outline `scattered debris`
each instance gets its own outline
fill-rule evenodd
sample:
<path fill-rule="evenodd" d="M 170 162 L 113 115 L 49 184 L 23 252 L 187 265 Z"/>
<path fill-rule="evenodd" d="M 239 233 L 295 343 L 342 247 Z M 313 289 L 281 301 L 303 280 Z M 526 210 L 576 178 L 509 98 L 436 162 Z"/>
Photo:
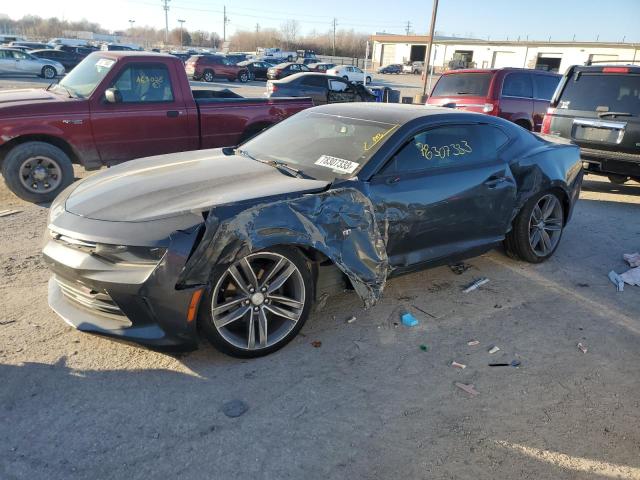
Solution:
<path fill-rule="evenodd" d="M 421 344 L 419 348 L 423 351 L 426 352 L 428 351 L 428 346 L 425 344 Z"/>
<path fill-rule="evenodd" d="M 419 321 L 410 313 L 404 313 L 401 318 L 403 325 L 408 326 L 406 327 L 411 327 L 415 326 L 419 324 Z"/>
<path fill-rule="evenodd" d="M 428 312 L 417 306 L 413 304 L 412 303 L 412 307 L 424 314 L 432 318 L 437 318 L 436 316 Z"/>
<path fill-rule="evenodd" d="M 4 217 L 16 214 L 21 212 L 21 210 L 3 210 L 1 211 L 0 212 L 0 217 Z"/>
<path fill-rule="evenodd" d="M 471 268 L 471 265 L 462 262 L 448 266 L 454 274 L 460 275 L 462 274 Z"/>
<path fill-rule="evenodd" d="M 618 292 L 622 292 L 624 288 L 624 280 L 613 270 L 609 272 L 608 277 L 613 284 L 616 285 L 616 288 Z"/>
<path fill-rule="evenodd" d="M 455 361 L 452 361 L 451 366 L 455 368 L 464 369 L 466 368 L 466 365 L 464 364 L 459 363 Z"/>
<path fill-rule="evenodd" d="M 626 283 L 633 286 L 640 286 L 640 267 L 635 267 L 619 275 L 620 278 Z"/>
<path fill-rule="evenodd" d="M 326 305 L 327 301 L 329 297 L 329 293 L 325 292 L 320 297 L 316 304 L 315 309 L 316 312 L 323 310 Z"/>
<path fill-rule="evenodd" d="M 588 350 L 587 346 L 584 344 L 580 342 L 577 344 L 577 348 L 584 354 L 586 354 Z"/>
<path fill-rule="evenodd" d="M 6 321 L 0 321 L 0 326 L 8 325 L 9 324 L 17 322 L 14 320 L 8 320 Z"/>
<path fill-rule="evenodd" d="M 494 307 L 496 309 L 500 309 L 504 307 L 500 304 L 495 304 Z"/>
<path fill-rule="evenodd" d="M 507 367 L 509 366 L 517 368 L 522 364 L 519 360 L 513 360 L 512 362 L 508 363 L 491 363 L 487 366 L 492 367 Z"/>
<path fill-rule="evenodd" d="M 463 290 L 464 293 L 468 293 L 477 289 L 481 286 L 484 285 L 489 282 L 489 279 L 485 278 L 481 278 L 477 280 L 476 280 L 468 286 Z"/>
<path fill-rule="evenodd" d="M 467 345 L 470 346 L 476 346 L 480 344 L 480 342 L 479 341 L 474 339 L 467 342 Z"/>
<path fill-rule="evenodd" d="M 584 288 L 590 287 L 591 286 L 587 283 L 577 283 L 578 288 L 579 287 Z"/>
<path fill-rule="evenodd" d="M 348 319 L 347 320 L 346 322 L 350 324 L 355 322 L 357 317 L 353 316 Z"/>
<path fill-rule="evenodd" d="M 317 348 L 321 347 L 322 343 L 321 341 L 317 340 L 313 341 L 312 340 L 311 345 L 315 348 Z"/>
<path fill-rule="evenodd" d="M 242 415 L 247 412 L 249 408 L 247 404 L 241 400 L 237 399 L 234 399 L 223 404 L 222 411 L 227 417 L 234 418 L 238 417 Z"/>
<path fill-rule="evenodd" d="M 640 267 L 640 253 L 635 252 L 637 253 L 627 254 L 623 254 L 623 259 L 632 267 Z"/>
<path fill-rule="evenodd" d="M 493 354 L 499 351 L 500 349 L 499 347 L 494 345 L 488 351 L 489 354 Z"/>
<path fill-rule="evenodd" d="M 477 396 L 479 393 L 475 388 L 473 384 L 464 384 L 459 382 L 455 382 L 455 386 L 461 389 L 473 397 Z"/>

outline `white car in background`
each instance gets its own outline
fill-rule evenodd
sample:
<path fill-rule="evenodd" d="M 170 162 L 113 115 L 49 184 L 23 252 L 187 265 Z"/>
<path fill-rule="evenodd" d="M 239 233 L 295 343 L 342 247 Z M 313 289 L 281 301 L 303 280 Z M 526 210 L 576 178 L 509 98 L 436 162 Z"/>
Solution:
<path fill-rule="evenodd" d="M 63 65 L 56 61 L 45 58 L 41 59 L 21 50 L 8 48 L 0 48 L 0 74 L 25 75 L 35 75 L 50 80 L 58 76 L 64 75 L 65 69 Z"/>
<path fill-rule="evenodd" d="M 327 75 L 332 75 L 341 77 L 351 82 L 358 83 L 364 83 L 365 78 L 365 74 L 360 68 L 350 65 L 339 65 L 325 71 Z M 371 76 L 367 74 L 366 79 L 367 84 L 371 83 Z"/>

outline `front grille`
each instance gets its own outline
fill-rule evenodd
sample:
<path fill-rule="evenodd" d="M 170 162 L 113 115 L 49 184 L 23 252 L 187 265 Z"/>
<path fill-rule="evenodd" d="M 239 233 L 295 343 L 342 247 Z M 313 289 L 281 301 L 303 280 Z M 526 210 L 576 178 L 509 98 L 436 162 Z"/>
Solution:
<path fill-rule="evenodd" d="M 65 297 L 75 303 L 83 307 L 98 313 L 120 319 L 123 321 L 128 321 L 124 314 L 106 291 L 95 291 L 76 282 L 56 276 L 55 279 Z"/>

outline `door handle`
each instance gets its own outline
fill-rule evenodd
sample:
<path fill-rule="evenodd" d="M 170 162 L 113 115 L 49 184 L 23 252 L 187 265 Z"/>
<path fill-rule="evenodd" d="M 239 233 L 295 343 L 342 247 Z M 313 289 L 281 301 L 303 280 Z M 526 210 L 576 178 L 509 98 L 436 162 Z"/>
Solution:
<path fill-rule="evenodd" d="M 167 117 L 174 118 L 179 116 L 182 112 L 175 110 L 171 110 L 166 112 Z"/>
<path fill-rule="evenodd" d="M 505 176 L 501 175 L 493 175 L 483 183 L 486 185 L 490 188 L 494 188 L 498 186 L 500 184 L 507 181 L 509 179 Z"/>
<path fill-rule="evenodd" d="M 400 181 L 400 177 L 398 176 L 393 176 L 386 179 L 385 183 L 388 185 L 392 185 L 397 183 Z"/>

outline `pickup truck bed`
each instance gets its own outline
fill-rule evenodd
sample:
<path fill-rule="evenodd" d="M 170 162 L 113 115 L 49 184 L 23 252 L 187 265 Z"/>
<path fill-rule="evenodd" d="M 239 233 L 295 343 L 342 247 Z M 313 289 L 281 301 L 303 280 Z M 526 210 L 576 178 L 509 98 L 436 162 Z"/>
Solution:
<path fill-rule="evenodd" d="M 313 105 L 310 98 L 244 98 L 229 90 L 191 89 L 181 60 L 171 55 L 144 52 L 100 51 L 88 56 L 58 84 L 47 89 L 20 90 L 0 92 L 0 161 L 5 182 L 14 193 L 27 201 L 48 202 L 73 181 L 73 162 L 91 170 L 137 158 L 175 152 L 236 145 L 275 123 Z"/>

